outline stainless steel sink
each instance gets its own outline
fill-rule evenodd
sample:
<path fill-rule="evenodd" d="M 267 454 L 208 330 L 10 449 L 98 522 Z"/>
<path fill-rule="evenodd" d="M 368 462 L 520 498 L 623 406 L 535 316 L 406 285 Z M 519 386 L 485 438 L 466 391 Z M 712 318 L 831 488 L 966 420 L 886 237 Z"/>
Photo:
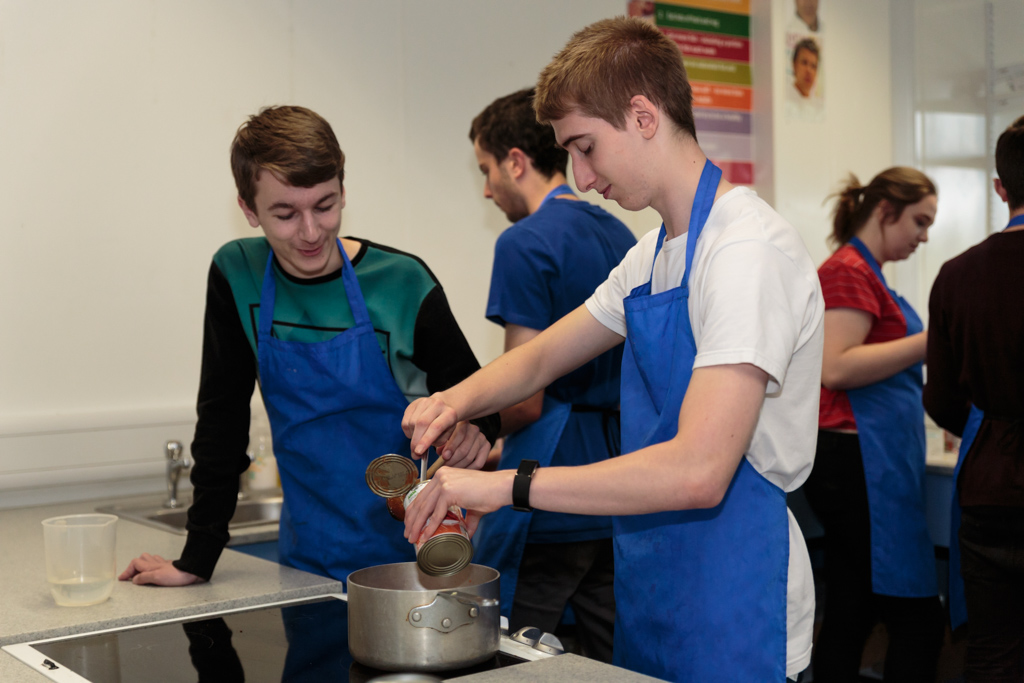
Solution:
<path fill-rule="evenodd" d="M 99 507 L 96 511 L 116 515 L 121 518 L 180 535 L 186 534 L 187 509 L 191 502 L 190 496 L 182 501 L 179 507 L 171 509 L 163 507 L 164 497 L 153 497 L 147 500 Z M 234 515 L 229 523 L 229 531 L 250 530 L 256 531 L 260 526 L 276 530 L 280 517 L 283 498 L 280 489 L 247 494 L 238 501 Z M 242 540 L 233 536 L 232 541 Z"/>

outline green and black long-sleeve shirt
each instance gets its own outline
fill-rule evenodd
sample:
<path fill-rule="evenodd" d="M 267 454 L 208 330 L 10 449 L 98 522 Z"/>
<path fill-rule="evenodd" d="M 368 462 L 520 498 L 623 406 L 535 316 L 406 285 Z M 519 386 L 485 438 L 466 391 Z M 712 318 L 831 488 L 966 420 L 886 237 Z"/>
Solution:
<path fill-rule="evenodd" d="M 250 422 L 249 404 L 258 376 L 256 341 L 263 278 L 270 247 L 265 237 L 234 240 L 217 251 L 209 272 L 197 425 L 192 447 L 194 496 L 189 512 L 188 541 L 175 567 L 208 579 L 228 539 L 227 524 L 234 512 L 240 475 L 248 466 L 247 448 Z M 352 262 L 380 346 L 397 385 L 409 400 L 448 388 L 472 374 L 480 366 L 451 312 L 443 289 L 428 267 L 415 256 L 361 239 L 351 238 L 362 245 Z M 274 262 L 277 291 L 272 334 L 279 339 L 311 343 L 325 341 L 348 329 L 353 323 L 340 270 L 318 278 L 302 279 L 289 275 Z M 493 442 L 501 425 L 497 414 L 475 422 Z"/>

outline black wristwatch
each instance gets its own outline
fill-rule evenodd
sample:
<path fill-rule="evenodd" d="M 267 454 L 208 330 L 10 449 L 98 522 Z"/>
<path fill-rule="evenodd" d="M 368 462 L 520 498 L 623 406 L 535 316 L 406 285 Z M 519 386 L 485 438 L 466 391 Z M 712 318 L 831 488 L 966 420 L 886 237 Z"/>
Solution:
<path fill-rule="evenodd" d="M 523 512 L 532 512 L 533 510 L 529 503 L 529 491 L 532 478 L 539 466 L 539 461 L 526 459 L 521 461 L 517 472 L 514 478 L 512 492 L 513 510 Z"/>

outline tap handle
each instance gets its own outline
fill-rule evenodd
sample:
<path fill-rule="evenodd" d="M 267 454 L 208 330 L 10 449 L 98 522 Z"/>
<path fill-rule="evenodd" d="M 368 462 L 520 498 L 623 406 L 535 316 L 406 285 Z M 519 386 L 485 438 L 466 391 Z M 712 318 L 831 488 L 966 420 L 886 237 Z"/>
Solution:
<path fill-rule="evenodd" d="M 167 459 L 170 463 L 174 464 L 183 469 L 190 468 L 192 464 L 188 456 L 183 455 L 183 446 L 181 442 L 177 440 L 168 440 L 165 446 L 165 454 Z"/>
<path fill-rule="evenodd" d="M 179 460 L 183 451 L 183 446 L 181 442 L 176 440 L 170 440 L 166 442 L 165 449 L 165 454 L 168 460 Z"/>

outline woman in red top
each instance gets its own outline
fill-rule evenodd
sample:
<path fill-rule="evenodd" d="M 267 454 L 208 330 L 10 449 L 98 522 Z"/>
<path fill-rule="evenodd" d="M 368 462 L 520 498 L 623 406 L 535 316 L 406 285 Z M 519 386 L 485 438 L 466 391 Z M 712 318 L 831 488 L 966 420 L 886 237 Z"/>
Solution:
<path fill-rule="evenodd" d="M 815 466 L 805 486 L 806 497 L 825 529 L 825 618 L 814 650 L 814 678 L 831 682 L 856 681 L 865 642 L 877 620 L 885 622 L 890 640 L 885 662 L 885 681 L 933 681 L 944 628 L 943 614 L 937 595 L 934 549 L 927 530 L 924 495 L 925 454 L 924 419 L 921 396 L 926 337 L 921 320 L 907 302 L 888 287 L 880 269 L 884 262 L 907 259 L 926 237 L 937 210 L 935 185 L 920 171 L 899 167 L 887 169 L 863 187 L 853 175 L 837 197 L 832 238 L 839 248 L 818 270 L 826 306 L 819 434 Z"/>

